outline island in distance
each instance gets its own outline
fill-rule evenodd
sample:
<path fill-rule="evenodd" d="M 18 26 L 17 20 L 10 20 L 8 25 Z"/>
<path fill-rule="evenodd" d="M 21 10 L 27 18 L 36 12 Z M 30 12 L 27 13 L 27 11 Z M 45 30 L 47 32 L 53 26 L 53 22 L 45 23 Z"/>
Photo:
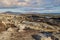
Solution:
<path fill-rule="evenodd" d="M 0 13 L 0 40 L 60 40 L 60 14 L 59 13 L 55 14 L 57 13 L 49 13 L 51 14 L 47 13 L 42 13 L 44 14 L 40 13 L 34 13 L 36 12 L 23 13 L 15 12 L 11 12 L 7 11 L 9 12 L 4 12 Z"/>

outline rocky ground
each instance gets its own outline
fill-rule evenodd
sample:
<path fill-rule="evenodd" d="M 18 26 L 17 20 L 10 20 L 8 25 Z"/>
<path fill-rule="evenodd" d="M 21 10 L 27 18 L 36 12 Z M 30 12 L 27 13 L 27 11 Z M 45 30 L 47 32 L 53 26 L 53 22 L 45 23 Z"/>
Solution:
<path fill-rule="evenodd" d="M 0 14 L 0 40 L 60 40 L 60 24 L 59 26 L 60 22 L 59 20 L 60 20 L 59 18 L 57 18 L 43 17 L 39 15 L 34 15 L 30 14 L 32 15 L 28 14 L 28 17 L 27 14 L 14 15 L 10 14 Z"/>

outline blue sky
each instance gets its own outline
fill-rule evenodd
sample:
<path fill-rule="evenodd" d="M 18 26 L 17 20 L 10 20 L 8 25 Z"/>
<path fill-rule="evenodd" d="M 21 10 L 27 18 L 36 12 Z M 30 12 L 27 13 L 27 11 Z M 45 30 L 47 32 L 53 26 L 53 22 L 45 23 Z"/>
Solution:
<path fill-rule="evenodd" d="M 10 11 L 19 12 L 33 12 L 46 13 L 60 13 L 60 0 L 0 0 L 0 12 Z"/>

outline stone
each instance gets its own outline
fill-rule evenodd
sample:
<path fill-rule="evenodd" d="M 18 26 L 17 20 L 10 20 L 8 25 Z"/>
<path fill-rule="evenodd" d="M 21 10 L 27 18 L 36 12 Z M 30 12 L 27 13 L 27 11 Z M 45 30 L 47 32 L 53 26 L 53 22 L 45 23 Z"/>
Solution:
<path fill-rule="evenodd" d="M 8 28 L 8 30 L 6 31 L 13 32 L 17 32 L 19 30 L 16 28 Z"/>

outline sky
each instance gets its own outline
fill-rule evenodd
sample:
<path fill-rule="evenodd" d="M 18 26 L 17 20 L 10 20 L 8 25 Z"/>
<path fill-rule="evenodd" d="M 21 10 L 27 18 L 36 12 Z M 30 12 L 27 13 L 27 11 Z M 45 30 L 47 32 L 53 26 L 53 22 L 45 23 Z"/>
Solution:
<path fill-rule="evenodd" d="M 17 12 L 33 12 L 46 13 L 60 13 L 60 0 L 0 0 L 0 12 L 10 11 Z"/>

